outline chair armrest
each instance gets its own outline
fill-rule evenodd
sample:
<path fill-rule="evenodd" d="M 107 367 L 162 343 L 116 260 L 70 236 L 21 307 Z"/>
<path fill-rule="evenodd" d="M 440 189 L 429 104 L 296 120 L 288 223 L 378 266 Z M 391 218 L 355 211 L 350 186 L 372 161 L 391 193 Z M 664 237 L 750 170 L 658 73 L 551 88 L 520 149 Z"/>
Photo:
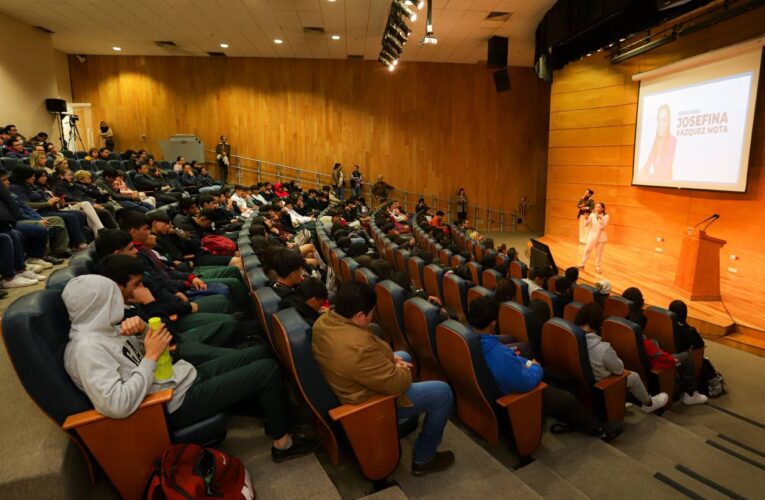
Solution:
<path fill-rule="evenodd" d="M 93 409 L 88 411 L 82 412 L 69 416 L 62 425 L 63 430 L 69 430 L 102 420 L 110 419 Z M 149 394 L 140 405 L 137 411 L 142 409 L 171 401 L 173 392 L 171 388 L 154 393 Z"/>
<path fill-rule="evenodd" d="M 501 407 L 506 408 L 519 401 L 525 398 L 529 398 L 536 393 L 540 392 L 547 388 L 547 384 L 541 381 L 538 385 L 531 390 L 527 392 L 521 393 L 516 393 L 508 394 L 497 399 L 496 401 Z"/>
<path fill-rule="evenodd" d="M 345 418 L 361 412 L 365 412 L 374 408 L 391 399 L 396 399 L 399 395 L 391 395 L 389 396 L 373 396 L 363 403 L 354 405 L 350 404 L 342 405 L 338 407 L 331 409 L 328 414 L 333 421 L 339 421 Z"/>
<path fill-rule="evenodd" d="M 624 370 L 623 374 L 615 375 L 611 375 L 597 382 L 594 387 L 603 391 L 608 390 L 612 386 L 619 383 L 622 379 L 626 379 L 631 372 L 628 370 Z"/>

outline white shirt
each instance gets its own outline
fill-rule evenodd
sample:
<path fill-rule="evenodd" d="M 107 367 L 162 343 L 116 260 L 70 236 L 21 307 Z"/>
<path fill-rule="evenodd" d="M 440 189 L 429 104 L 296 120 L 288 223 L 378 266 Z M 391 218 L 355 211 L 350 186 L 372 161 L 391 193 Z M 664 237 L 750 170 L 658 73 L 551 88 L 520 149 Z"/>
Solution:
<path fill-rule="evenodd" d="M 288 209 L 288 213 L 294 226 L 311 222 L 313 220 L 312 217 L 307 216 L 303 216 L 299 214 L 293 209 L 289 210 Z"/>

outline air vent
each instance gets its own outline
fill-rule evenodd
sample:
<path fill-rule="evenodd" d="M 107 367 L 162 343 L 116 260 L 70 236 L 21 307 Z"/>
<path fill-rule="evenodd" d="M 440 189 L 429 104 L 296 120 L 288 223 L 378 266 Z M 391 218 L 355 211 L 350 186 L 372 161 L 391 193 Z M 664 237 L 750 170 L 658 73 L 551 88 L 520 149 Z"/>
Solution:
<path fill-rule="evenodd" d="M 303 30 L 304 34 L 309 34 L 307 35 L 314 34 L 324 34 L 325 32 L 324 28 L 322 27 L 303 27 Z"/>
<path fill-rule="evenodd" d="M 496 21 L 505 21 L 509 20 L 513 13 L 506 12 L 492 11 L 486 16 L 485 20 Z"/>
<path fill-rule="evenodd" d="M 34 26 L 34 28 L 42 32 L 49 34 L 53 34 L 55 33 L 51 30 L 47 28 L 40 26 Z"/>
<path fill-rule="evenodd" d="M 346 57 L 349 59 L 362 60 L 364 59 L 364 56 L 361 54 L 350 54 Z"/>
<path fill-rule="evenodd" d="M 208 55 L 212 57 L 226 57 L 226 54 L 222 52 L 207 52 Z"/>
<path fill-rule="evenodd" d="M 155 45 L 165 48 L 176 47 L 178 46 L 172 41 L 154 41 Z"/>

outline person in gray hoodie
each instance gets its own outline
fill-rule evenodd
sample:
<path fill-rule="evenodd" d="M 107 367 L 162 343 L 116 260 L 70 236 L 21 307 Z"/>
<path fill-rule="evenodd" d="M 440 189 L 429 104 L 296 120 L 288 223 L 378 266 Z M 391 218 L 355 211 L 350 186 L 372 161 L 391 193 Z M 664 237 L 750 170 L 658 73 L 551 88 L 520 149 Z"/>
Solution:
<path fill-rule="evenodd" d="M 599 381 L 613 374 L 618 375 L 624 373 L 624 364 L 615 351 L 608 342 L 602 341 L 599 332 L 604 319 L 602 310 L 597 303 L 591 303 L 580 308 L 573 322 L 585 332 L 589 358 L 594 378 Z M 668 394 L 661 392 L 655 396 L 651 396 L 637 373 L 632 371 L 627 378 L 627 388 L 636 399 L 642 403 L 642 410 L 648 414 L 664 407 L 668 400 Z"/>
<path fill-rule="evenodd" d="M 168 425 L 172 428 L 182 428 L 210 417 L 238 402 L 256 399 L 264 415 L 266 433 L 273 437 L 272 460 L 279 462 L 310 453 L 321 444 L 314 439 L 293 437 L 287 432 L 287 411 L 279 365 L 273 358 L 264 358 L 259 348 L 238 349 L 195 367 L 182 360 L 174 362 L 171 378 L 159 380 L 154 377 L 158 358 L 169 344 L 171 336 L 163 325 L 156 331 L 147 331 L 147 324 L 138 317 L 124 319 L 125 304 L 123 295 L 132 290 L 121 290 L 111 279 L 98 275 L 84 275 L 71 280 L 61 294 L 71 321 L 70 338 L 64 353 L 65 369 L 77 387 L 84 391 L 97 411 L 111 418 L 125 418 L 135 412 L 147 395 L 166 389 L 173 389 L 172 399 L 167 403 Z"/>

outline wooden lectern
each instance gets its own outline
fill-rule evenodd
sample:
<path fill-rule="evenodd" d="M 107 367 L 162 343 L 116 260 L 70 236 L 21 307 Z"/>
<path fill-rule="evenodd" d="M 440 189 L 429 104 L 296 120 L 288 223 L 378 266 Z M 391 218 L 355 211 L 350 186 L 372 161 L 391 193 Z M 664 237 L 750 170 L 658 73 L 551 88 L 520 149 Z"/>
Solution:
<path fill-rule="evenodd" d="M 720 249 L 725 245 L 726 241 L 708 236 L 704 230 L 699 229 L 684 237 L 682 244 L 675 280 L 676 286 L 690 293 L 690 301 L 720 301 Z"/>

